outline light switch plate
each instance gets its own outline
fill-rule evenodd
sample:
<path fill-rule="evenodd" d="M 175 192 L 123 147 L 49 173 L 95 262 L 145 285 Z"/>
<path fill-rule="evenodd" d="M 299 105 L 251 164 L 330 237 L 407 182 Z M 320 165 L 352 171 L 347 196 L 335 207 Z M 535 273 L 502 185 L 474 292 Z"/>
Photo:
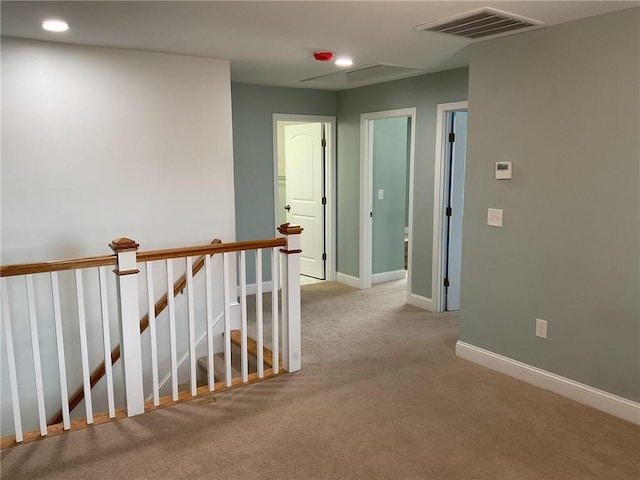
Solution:
<path fill-rule="evenodd" d="M 503 209 L 497 209 L 489 208 L 488 211 L 487 224 L 490 226 L 503 227 Z"/>
<path fill-rule="evenodd" d="M 383 200 L 384 198 L 384 189 L 378 189 L 378 200 Z"/>

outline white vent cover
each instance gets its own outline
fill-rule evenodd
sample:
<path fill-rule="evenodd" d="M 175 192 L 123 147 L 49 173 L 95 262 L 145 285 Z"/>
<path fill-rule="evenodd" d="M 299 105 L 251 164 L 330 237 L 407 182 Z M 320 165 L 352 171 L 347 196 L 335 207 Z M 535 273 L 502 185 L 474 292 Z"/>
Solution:
<path fill-rule="evenodd" d="M 444 33 L 474 39 L 543 25 L 544 22 L 523 17 L 513 14 L 485 7 L 481 9 L 476 10 L 440 21 L 419 25 L 413 28 L 417 30 L 423 30 Z"/>

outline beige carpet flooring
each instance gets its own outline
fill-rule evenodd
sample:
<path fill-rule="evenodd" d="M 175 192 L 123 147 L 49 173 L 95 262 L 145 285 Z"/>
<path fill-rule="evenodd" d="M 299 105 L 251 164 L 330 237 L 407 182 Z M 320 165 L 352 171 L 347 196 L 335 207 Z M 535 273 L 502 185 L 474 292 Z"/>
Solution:
<path fill-rule="evenodd" d="M 404 282 L 391 282 L 363 292 L 333 282 L 303 286 L 303 371 L 262 383 L 139 416 L 8 449 L 2 452 L 1 479 L 444 479 L 611 479 L 634 480 L 640 479 L 640 427 L 460 359 L 454 355 L 458 318 L 453 314 L 431 314 L 404 304 Z"/>

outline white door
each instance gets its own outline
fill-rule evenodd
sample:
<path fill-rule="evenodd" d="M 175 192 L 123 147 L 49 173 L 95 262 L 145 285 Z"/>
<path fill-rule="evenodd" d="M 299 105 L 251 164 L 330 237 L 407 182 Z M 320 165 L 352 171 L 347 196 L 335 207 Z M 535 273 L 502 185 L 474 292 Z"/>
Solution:
<path fill-rule="evenodd" d="M 286 185 L 286 200 L 285 205 L 287 222 L 299 225 L 304 229 L 301 239 L 301 247 L 302 251 L 300 259 L 301 274 L 325 280 L 325 268 L 324 207 L 323 203 L 324 191 L 324 164 L 323 127 L 322 123 L 305 123 L 284 126 Z"/>
<path fill-rule="evenodd" d="M 467 111 L 456 111 L 451 113 L 450 132 L 454 134 L 453 140 L 450 144 L 448 172 L 449 184 L 449 214 L 448 219 L 447 259 L 445 276 L 448 280 L 448 285 L 445 289 L 445 309 L 451 311 L 460 309 L 460 292 L 461 270 L 463 215 L 465 168 L 466 153 Z"/>

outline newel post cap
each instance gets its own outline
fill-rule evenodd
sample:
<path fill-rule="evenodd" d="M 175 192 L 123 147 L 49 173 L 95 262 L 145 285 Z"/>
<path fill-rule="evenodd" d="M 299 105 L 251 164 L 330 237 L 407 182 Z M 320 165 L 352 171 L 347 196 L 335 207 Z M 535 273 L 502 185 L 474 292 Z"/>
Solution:
<path fill-rule="evenodd" d="M 303 228 L 298 225 L 293 225 L 289 223 L 281 224 L 278 228 L 279 233 L 283 235 L 298 235 L 302 233 L 303 232 Z"/>
<path fill-rule="evenodd" d="M 112 241 L 108 246 L 116 253 L 128 251 L 137 251 L 140 245 L 133 240 L 125 237 L 119 238 Z"/>

